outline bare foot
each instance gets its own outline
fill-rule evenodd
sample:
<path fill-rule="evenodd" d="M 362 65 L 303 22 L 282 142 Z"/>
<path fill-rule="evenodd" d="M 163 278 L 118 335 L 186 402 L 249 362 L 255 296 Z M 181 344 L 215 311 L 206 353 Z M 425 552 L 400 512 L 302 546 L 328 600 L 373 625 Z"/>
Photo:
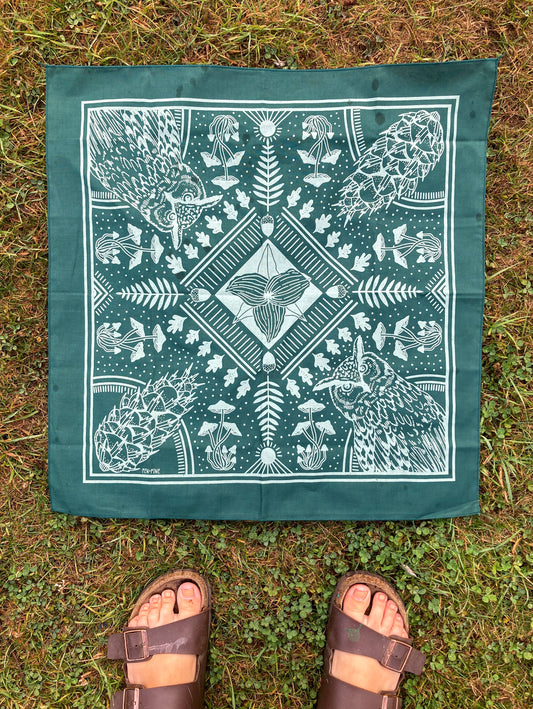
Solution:
<path fill-rule="evenodd" d="M 201 610 L 202 600 L 200 589 L 193 582 L 185 582 L 180 585 L 177 592 L 167 589 L 161 594 L 156 594 L 150 597 L 149 602 L 142 606 L 138 615 L 131 620 L 128 627 L 157 627 L 198 614 Z M 166 655 L 162 654 L 154 656 L 142 663 L 128 663 L 127 668 L 128 683 L 136 685 L 141 685 L 146 688 L 174 685 L 192 682 L 196 676 L 196 666 L 197 660 L 195 655 Z M 174 612 L 177 597 L 178 614 Z"/>
<path fill-rule="evenodd" d="M 370 588 L 363 584 L 353 584 L 346 593 L 343 604 L 343 611 L 353 619 L 386 636 L 408 637 L 403 621 L 395 603 L 387 598 L 385 593 L 377 592 L 371 600 Z M 400 675 L 381 666 L 377 660 L 341 651 L 335 650 L 333 655 L 331 673 L 335 677 L 350 684 L 375 693 L 394 691 L 397 687 Z M 369 614 L 365 616 L 365 611 L 371 606 Z"/>

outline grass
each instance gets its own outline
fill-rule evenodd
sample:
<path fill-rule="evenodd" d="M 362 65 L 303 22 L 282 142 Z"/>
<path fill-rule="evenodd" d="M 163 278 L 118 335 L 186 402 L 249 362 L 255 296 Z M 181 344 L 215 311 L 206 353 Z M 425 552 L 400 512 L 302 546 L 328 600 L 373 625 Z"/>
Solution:
<path fill-rule="evenodd" d="M 102 2 L 5 0 L 0 16 L 0 455 L 2 493 L 0 497 L 2 608 L 0 706 L 12 709 L 103 707 L 121 681 L 121 672 L 104 659 L 105 637 L 125 621 L 133 600 L 148 579 L 180 564 L 204 570 L 213 583 L 216 602 L 207 697 L 208 708 L 313 707 L 319 680 L 324 626 L 330 594 L 338 576 L 353 566 L 366 566 L 394 578 L 408 605 L 415 642 L 429 655 L 429 667 L 421 679 L 407 681 L 405 706 L 410 709 L 477 708 L 522 709 L 531 705 L 533 678 L 532 384 L 532 266 L 531 41 L 533 7 L 525 0 L 466 0 L 455 5 L 441 0 L 330 2 L 318 0 L 242 0 Z M 47 261 L 44 98 L 44 63 L 87 64 L 199 63 L 308 68 L 485 57 L 502 54 L 489 140 L 486 242 L 487 283 L 482 386 L 481 517 L 414 523 L 228 523 L 84 519 L 50 513 L 47 493 L 46 464 L 46 295 Z"/>

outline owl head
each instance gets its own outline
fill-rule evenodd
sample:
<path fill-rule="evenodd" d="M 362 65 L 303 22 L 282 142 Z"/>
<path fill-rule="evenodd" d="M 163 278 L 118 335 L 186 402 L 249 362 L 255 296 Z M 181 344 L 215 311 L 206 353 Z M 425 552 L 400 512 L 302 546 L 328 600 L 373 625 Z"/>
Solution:
<path fill-rule="evenodd" d="M 365 353 L 362 339 L 359 335 L 354 342 L 352 355 L 347 358 L 336 368 L 331 376 L 323 379 L 315 385 L 314 390 L 316 391 L 328 388 L 333 402 L 337 409 L 348 419 L 352 419 L 352 414 L 359 400 L 362 393 L 367 392 L 375 393 L 379 392 L 379 388 L 389 383 L 395 376 L 394 371 L 386 362 L 373 353 Z"/>
<path fill-rule="evenodd" d="M 199 177 L 187 165 L 181 165 L 181 173 L 173 183 L 170 189 L 165 189 L 161 194 L 161 198 L 149 216 L 145 215 L 150 222 L 163 231 L 172 233 L 174 243 L 181 243 L 181 229 L 193 222 L 204 208 L 215 205 L 223 195 L 217 195 L 210 197 L 206 197 L 204 187 Z"/>

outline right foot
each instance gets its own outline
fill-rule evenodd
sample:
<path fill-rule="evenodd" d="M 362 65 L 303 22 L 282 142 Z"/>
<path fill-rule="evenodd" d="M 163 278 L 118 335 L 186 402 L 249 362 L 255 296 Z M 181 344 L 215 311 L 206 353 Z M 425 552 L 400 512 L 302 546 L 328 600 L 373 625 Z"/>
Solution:
<path fill-rule="evenodd" d="M 396 604 L 382 592 L 377 592 L 372 598 L 370 588 L 363 584 L 355 584 L 347 590 L 343 603 L 343 612 L 353 619 L 386 636 L 393 635 L 408 639 L 408 634 Z M 400 679 L 400 674 L 383 667 L 376 659 L 335 650 L 332 658 L 331 675 L 347 683 L 378 694 L 382 692 L 392 692 L 396 690 Z M 370 606 L 370 612 L 365 613 Z"/>

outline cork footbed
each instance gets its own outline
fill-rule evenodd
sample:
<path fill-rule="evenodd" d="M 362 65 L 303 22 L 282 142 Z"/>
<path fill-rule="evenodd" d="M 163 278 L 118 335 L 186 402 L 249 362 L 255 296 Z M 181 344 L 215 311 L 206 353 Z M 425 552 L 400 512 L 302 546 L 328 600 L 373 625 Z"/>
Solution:
<path fill-rule="evenodd" d="M 151 596 L 155 594 L 161 594 L 165 589 L 170 589 L 176 592 L 181 584 L 187 581 L 190 581 L 196 584 L 200 590 L 202 598 L 202 603 L 201 612 L 211 607 L 211 589 L 209 584 L 205 578 L 199 574 L 188 569 L 174 571 L 161 575 L 147 585 L 140 595 L 130 615 L 129 622 L 139 613 L 141 606 L 148 601 Z"/>
<path fill-rule="evenodd" d="M 409 634 L 409 626 L 407 618 L 407 614 L 404 603 L 392 585 L 383 577 L 375 573 L 363 571 L 353 571 L 344 575 L 339 581 L 335 589 L 332 601 L 341 611 L 342 609 L 345 596 L 350 587 L 356 584 L 362 584 L 366 585 L 370 588 L 372 599 L 377 592 L 382 592 L 398 606 L 398 610 L 404 623 L 407 634 Z"/>

